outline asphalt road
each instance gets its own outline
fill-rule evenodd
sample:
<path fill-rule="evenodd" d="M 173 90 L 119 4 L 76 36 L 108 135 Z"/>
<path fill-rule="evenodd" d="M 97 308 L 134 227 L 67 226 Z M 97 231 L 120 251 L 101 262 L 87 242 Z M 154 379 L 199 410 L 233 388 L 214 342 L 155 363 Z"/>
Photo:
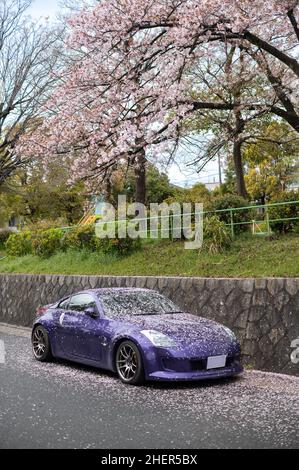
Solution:
<path fill-rule="evenodd" d="M 31 354 L 28 330 L 7 328 L 0 325 L 0 339 L 5 343 L 6 359 L 0 366 L 0 448 L 96 448 L 100 449 L 133 448 L 299 448 L 299 378 L 253 371 L 244 373 L 241 378 L 180 385 L 149 385 L 141 387 L 131 387 L 122 384 L 111 374 L 101 371 L 64 362 L 41 364 L 35 361 Z"/>

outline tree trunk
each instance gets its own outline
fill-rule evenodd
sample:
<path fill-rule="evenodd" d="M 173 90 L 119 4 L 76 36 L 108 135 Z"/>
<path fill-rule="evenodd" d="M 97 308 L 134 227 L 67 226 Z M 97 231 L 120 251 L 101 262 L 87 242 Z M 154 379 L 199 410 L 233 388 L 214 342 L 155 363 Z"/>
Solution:
<path fill-rule="evenodd" d="M 241 149 L 242 143 L 238 140 L 234 142 L 233 151 L 233 156 L 236 175 L 236 181 L 237 191 L 238 195 L 239 195 L 247 199 L 249 197 L 248 196 L 245 183 L 244 174 L 243 164 L 242 159 L 242 154 Z"/>
<path fill-rule="evenodd" d="M 105 189 L 107 202 L 111 203 L 112 202 L 112 186 L 110 177 L 109 175 L 106 181 Z"/>
<path fill-rule="evenodd" d="M 139 203 L 145 204 L 146 200 L 146 163 L 145 152 L 146 151 L 142 150 L 136 159 L 135 166 L 136 189 L 135 194 L 135 201 Z"/>
<path fill-rule="evenodd" d="M 240 137 L 245 128 L 245 122 L 242 116 L 240 104 L 241 104 L 241 97 L 243 84 L 243 80 L 241 78 L 231 89 L 233 100 L 235 106 L 233 111 L 235 119 L 235 123 L 233 131 L 234 136 L 233 151 L 233 156 L 236 178 L 237 194 L 247 199 L 248 197 L 245 182 L 242 155 L 242 141 Z M 232 46 L 227 58 L 225 69 L 226 74 L 229 82 L 231 76 L 233 59 L 236 47 Z M 240 48 L 240 77 L 242 75 L 244 64 L 244 56 L 242 51 Z"/>

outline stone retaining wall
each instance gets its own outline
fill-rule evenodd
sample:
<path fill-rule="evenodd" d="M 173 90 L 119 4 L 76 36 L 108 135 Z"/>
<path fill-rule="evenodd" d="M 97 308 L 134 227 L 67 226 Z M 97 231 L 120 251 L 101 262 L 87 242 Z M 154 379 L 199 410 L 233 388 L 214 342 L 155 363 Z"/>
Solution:
<path fill-rule="evenodd" d="M 258 369 L 295 374 L 299 374 L 299 366 L 292 363 L 290 359 L 292 341 L 299 337 L 299 278 L 284 279 L 280 278 L 270 279 L 217 279 L 166 277 L 119 277 L 32 275 L 0 275 L 0 321 L 25 326 L 30 326 L 34 317 L 34 312 L 38 306 L 53 302 L 64 296 L 82 289 L 102 287 L 133 286 L 155 289 L 168 296 L 182 308 L 193 313 L 221 322 L 234 330 L 242 345 L 244 362 Z"/>

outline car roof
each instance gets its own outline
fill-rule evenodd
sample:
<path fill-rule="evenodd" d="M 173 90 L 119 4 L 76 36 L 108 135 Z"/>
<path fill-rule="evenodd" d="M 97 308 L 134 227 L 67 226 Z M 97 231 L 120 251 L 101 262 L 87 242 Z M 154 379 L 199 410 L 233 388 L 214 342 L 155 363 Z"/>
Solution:
<path fill-rule="evenodd" d="M 76 295 L 84 293 L 93 293 L 98 295 L 111 293 L 134 292 L 158 292 L 152 289 L 141 288 L 133 287 L 108 287 L 106 288 L 88 289 L 81 291 L 73 293 L 72 295 Z"/>

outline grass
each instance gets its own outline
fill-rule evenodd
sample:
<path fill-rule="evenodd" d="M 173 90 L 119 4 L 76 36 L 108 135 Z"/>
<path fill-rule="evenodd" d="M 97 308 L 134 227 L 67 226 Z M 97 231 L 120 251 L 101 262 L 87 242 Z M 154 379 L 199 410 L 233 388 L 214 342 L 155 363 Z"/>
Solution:
<path fill-rule="evenodd" d="M 18 258 L 7 258 L 0 261 L 0 272 L 4 273 L 59 274 L 112 275 L 149 275 L 219 277 L 290 277 L 299 276 L 299 234 L 288 234 L 271 241 L 263 238 L 246 235 L 238 237 L 228 251 L 218 254 L 203 253 L 196 250 L 185 250 L 183 242 L 159 241 L 145 241 L 141 250 L 126 257 L 111 256 L 85 251 L 69 251 L 65 253 L 59 253 L 48 259 L 41 259 L 35 256 L 26 256 Z"/>

